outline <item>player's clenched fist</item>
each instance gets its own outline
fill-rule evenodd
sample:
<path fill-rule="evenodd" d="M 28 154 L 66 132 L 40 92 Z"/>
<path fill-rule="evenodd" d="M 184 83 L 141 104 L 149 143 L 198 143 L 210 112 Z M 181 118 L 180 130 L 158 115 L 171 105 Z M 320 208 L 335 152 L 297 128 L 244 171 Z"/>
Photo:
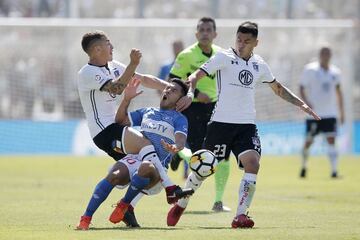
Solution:
<path fill-rule="evenodd" d="M 140 62 L 140 58 L 141 60 L 142 55 L 141 51 L 138 49 L 133 48 L 131 51 L 130 56 L 130 60 L 132 64 L 134 64 L 138 65 Z"/>

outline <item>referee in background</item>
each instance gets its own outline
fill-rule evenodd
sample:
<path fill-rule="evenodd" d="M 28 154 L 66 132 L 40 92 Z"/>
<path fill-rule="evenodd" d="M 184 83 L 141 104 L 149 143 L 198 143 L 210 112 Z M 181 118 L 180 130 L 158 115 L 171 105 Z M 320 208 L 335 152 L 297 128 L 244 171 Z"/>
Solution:
<path fill-rule="evenodd" d="M 207 124 L 209 121 L 217 99 L 217 85 L 215 75 L 210 75 L 202 78 L 198 83 L 195 93 L 195 97 L 191 105 L 182 113 L 187 117 L 189 128 L 187 142 L 192 152 L 202 149 L 202 144 L 206 134 Z M 204 17 L 198 20 L 196 34 L 197 42 L 180 52 L 177 57 L 173 66 L 170 71 L 169 78 L 179 78 L 185 80 L 197 69 L 218 51 L 221 48 L 212 43 L 217 36 L 215 20 L 209 17 Z M 228 178 L 230 170 L 230 164 L 228 160 L 217 159 L 220 161 L 215 176 L 215 183 L 216 193 L 214 205 L 212 209 L 217 212 L 226 211 L 230 211 L 230 208 L 224 206 L 222 200 L 225 188 Z M 172 160 L 171 165 L 172 171 L 177 169 L 182 158 L 177 153 Z"/>

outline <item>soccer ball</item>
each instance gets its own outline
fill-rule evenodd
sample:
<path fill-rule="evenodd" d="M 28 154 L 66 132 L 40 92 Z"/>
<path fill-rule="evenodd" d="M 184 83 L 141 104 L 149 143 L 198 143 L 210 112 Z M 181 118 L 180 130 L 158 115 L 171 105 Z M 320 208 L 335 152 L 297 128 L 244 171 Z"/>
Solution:
<path fill-rule="evenodd" d="M 190 168 L 197 176 L 201 178 L 205 178 L 211 175 L 216 171 L 216 167 L 218 163 L 218 162 L 213 152 L 203 149 L 197 151 L 191 156 L 189 164 Z"/>

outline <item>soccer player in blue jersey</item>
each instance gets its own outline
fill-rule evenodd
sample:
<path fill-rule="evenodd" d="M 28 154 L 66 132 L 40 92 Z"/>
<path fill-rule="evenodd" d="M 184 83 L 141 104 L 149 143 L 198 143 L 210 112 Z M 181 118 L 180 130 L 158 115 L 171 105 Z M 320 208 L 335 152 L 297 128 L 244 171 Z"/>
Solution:
<path fill-rule="evenodd" d="M 162 165 L 167 168 L 173 154 L 184 148 L 187 134 L 187 120 L 185 116 L 175 110 L 176 102 L 187 93 L 187 85 L 179 79 L 173 79 L 169 85 L 164 90 L 161 95 L 160 108 L 144 108 L 130 113 L 126 112 L 132 99 L 142 93 L 136 91 L 140 81 L 133 80 L 124 91 L 124 97 L 117 112 L 115 121 L 121 125 L 132 126 L 140 126 L 142 134 L 152 143 L 156 150 Z M 84 215 L 91 218 L 95 211 L 107 197 L 116 185 L 125 185 L 130 184 L 124 197 L 117 205 L 109 219 L 112 223 L 117 223 L 123 220 L 124 216 L 132 207 L 129 203 L 141 192 L 146 193 L 150 195 L 158 193 L 162 188 L 160 175 L 158 170 L 152 162 L 146 160 L 142 161 L 135 155 L 129 155 L 116 163 L 108 175 L 104 180 L 108 182 L 108 188 L 105 190 L 96 188 Z M 185 189 L 181 194 L 190 194 Z M 173 189 L 167 189 L 165 191 L 173 191 Z M 174 197 L 174 203 L 178 198 Z M 99 201 L 99 195 L 101 195 L 101 199 Z M 91 223 L 89 220 L 87 226 Z"/>
<path fill-rule="evenodd" d="M 167 175 L 158 157 L 155 149 L 148 140 L 139 132 L 115 122 L 115 117 L 120 101 L 120 96 L 127 85 L 132 78 L 136 78 L 146 87 L 162 90 L 169 85 L 167 82 L 150 75 L 136 73 L 135 70 L 140 62 L 141 52 L 136 49 L 132 49 L 130 56 L 130 62 L 128 66 L 113 60 L 113 45 L 107 36 L 101 30 L 84 34 L 81 43 L 83 49 L 89 58 L 88 62 L 80 69 L 78 77 L 78 89 L 81 102 L 88 124 L 89 130 L 94 142 L 98 148 L 104 151 L 116 161 L 126 156 L 123 152 L 135 154 L 139 154 L 141 160 L 151 160 L 162 178 L 161 184 L 166 189 L 167 199 L 170 204 L 177 197 L 174 197 L 175 190 L 181 190 L 171 180 Z M 98 184 L 93 196 L 98 196 L 97 201 L 103 201 L 103 196 L 107 196 L 107 192 L 111 192 L 111 187 L 109 182 L 105 181 Z M 78 228 L 87 230 L 91 220 L 91 216 L 86 215 L 82 217 Z"/>

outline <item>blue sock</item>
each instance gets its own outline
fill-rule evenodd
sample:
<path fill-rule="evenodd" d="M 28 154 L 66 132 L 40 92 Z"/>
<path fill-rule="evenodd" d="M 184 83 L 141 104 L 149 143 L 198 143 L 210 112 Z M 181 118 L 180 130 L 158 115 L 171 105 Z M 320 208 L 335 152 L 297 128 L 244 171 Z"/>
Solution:
<path fill-rule="evenodd" d="M 122 201 L 129 204 L 136 196 L 140 191 L 150 183 L 150 179 L 148 178 L 142 177 L 137 174 L 135 174 L 132 178 L 130 186 L 129 186 L 125 195 Z"/>
<path fill-rule="evenodd" d="M 94 192 L 89 202 L 86 210 L 84 214 L 85 216 L 89 216 L 92 217 L 92 216 L 97 209 L 108 196 L 114 187 L 115 186 L 112 186 L 108 180 L 104 179 L 100 181 L 95 188 Z"/>

